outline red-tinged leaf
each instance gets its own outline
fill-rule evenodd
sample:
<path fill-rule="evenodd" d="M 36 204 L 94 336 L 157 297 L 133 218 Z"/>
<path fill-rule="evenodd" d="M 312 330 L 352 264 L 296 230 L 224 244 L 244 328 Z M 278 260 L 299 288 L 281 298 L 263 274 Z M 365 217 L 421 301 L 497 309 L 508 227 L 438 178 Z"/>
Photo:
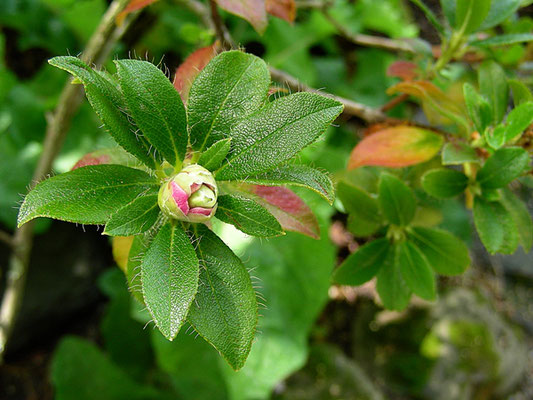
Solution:
<path fill-rule="evenodd" d="M 294 0 L 266 0 L 266 11 L 270 14 L 277 17 L 285 20 L 292 23 L 295 19 L 296 15 L 296 4 Z"/>
<path fill-rule="evenodd" d="M 391 87 L 387 90 L 387 94 L 404 93 L 416 97 L 423 101 L 428 103 L 429 106 L 438 110 L 444 110 L 459 115 L 463 115 L 464 111 L 458 103 L 445 94 L 442 90 L 432 83 L 428 81 L 403 81 Z"/>
<path fill-rule="evenodd" d="M 242 18 L 248 21 L 258 33 L 263 33 L 267 25 L 267 18 L 265 0 L 216 0 L 219 6 L 225 10 Z"/>
<path fill-rule="evenodd" d="M 393 77 L 397 77 L 405 81 L 412 81 L 416 79 L 418 75 L 418 67 L 415 63 L 407 61 L 400 60 L 393 63 L 388 67 L 387 71 L 387 75 Z"/>
<path fill-rule="evenodd" d="M 364 138 L 353 150 L 350 156 L 348 165 L 348 169 L 353 169 L 364 166 L 403 167 L 420 163 L 429 160 L 437 154 L 443 143 L 443 139 L 440 135 L 428 130 L 411 126 L 395 126 L 372 134 Z"/>
<path fill-rule="evenodd" d="M 173 82 L 174 86 L 179 93 L 184 103 L 187 101 L 190 89 L 196 77 L 199 73 L 217 53 L 218 42 L 216 42 L 209 46 L 198 49 L 188 56 L 184 62 L 177 68 Z"/>
<path fill-rule="evenodd" d="M 135 167 L 138 163 L 136 159 L 132 156 L 119 147 L 114 147 L 112 148 L 106 148 L 95 151 L 87 154 L 82 157 L 71 169 L 72 170 L 82 167 L 94 165 L 105 164 L 117 164 L 131 167 Z"/>
<path fill-rule="evenodd" d="M 316 217 L 308 206 L 304 202 L 301 198 L 288 188 L 277 186 L 250 185 L 240 185 L 239 189 L 250 194 L 254 195 L 254 200 L 267 209 L 278 221 L 284 230 L 292 231 L 301 233 L 315 239 L 319 239 L 319 226 Z"/>
<path fill-rule="evenodd" d="M 146 7 L 151 4 L 157 1 L 158 0 L 131 0 L 122 12 L 117 15 L 116 20 L 116 24 L 120 26 L 123 22 L 127 15 L 132 12 L 139 10 Z"/>

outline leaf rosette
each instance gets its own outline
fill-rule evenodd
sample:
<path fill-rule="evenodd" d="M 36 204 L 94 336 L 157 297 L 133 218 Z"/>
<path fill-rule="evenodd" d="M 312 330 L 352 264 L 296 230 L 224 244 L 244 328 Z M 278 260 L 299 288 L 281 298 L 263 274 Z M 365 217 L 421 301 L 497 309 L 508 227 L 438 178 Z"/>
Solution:
<path fill-rule="evenodd" d="M 233 225 L 247 234 L 260 237 L 279 236 L 289 229 L 313 237 L 318 237 L 318 223 L 310 208 L 287 185 L 305 187 L 318 193 L 331 204 L 334 198 L 333 185 L 327 173 L 293 162 L 298 152 L 319 138 L 342 111 L 343 105 L 332 99 L 312 93 L 298 93 L 272 100 L 268 96 L 270 77 L 267 66 L 261 59 L 240 51 L 228 51 L 218 55 L 205 65 L 180 69 L 175 81 L 192 82 L 178 91 L 160 69 L 148 62 L 136 60 L 116 60 L 117 76 L 94 70 L 75 57 L 55 57 L 48 62 L 69 72 L 84 85 L 86 96 L 105 127 L 120 147 L 102 150 L 83 159 L 74 170 L 42 181 L 26 197 L 19 212 L 19 226 L 37 217 L 48 217 L 77 223 L 105 225 L 104 234 L 112 236 L 134 236 L 124 270 L 133 296 L 145 304 L 161 333 L 171 341 L 175 337 L 186 321 L 207 341 L 218 350 L 234 369 L 241 369 L 248 355 L 254 336 L 258 318 L 256 297 L 248 272 L 240 259 L 205 225 L 214 218 Z"/>

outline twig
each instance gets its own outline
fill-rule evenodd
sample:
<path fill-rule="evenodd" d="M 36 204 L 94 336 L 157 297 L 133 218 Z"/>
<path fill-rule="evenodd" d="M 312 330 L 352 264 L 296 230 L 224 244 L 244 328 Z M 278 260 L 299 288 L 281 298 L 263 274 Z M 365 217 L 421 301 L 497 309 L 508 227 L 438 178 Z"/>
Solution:
<path fill-rule="evenodd" d="M 301 83 L 296 78 L 285 72 L 269 66 L 270 73 L 273 79 L 288 86 L 291 90 L 298 91 L 305 91 L 325 95 L 335 99 L 344 105 L 344 113 L 353 116 L 355 116 L 369 123 L 374 123 L 387 119 L 386 115 L 379 110 L 367 106 L 342 97 L 337 96 L 312 88 Z"/>
<path fill-rule="evenodd" d="M 222 48 L 227 50 L 230 49 L 235 48 L 234 42 L 222 19 L 219 13 L 217 4 L 215 0 L 210 0 L 209 5 L 210 3 L 211 18 L 215 31 L 216 35 L 220 42 Z"/>
<path fill-rule="evenodd" d="M 409 98 L 409 95 L 404 93 L 393 98 L 388 102 L 381 107 L 380 109 L 382 112 L 386 112 L 392 109 L 398 105 L 405 101 Z"/>
<path fill-rule="evenodd" d="M 400 51 L 406 52 L 414 54 L 416 52 L 408 42 L 384 37 L 373 36 L 364 34 L 355 34 L 349 31 L 333 17 L 329 13 L 326 7 L 322 8 L 322 12 L 325 17 L 337 30 L 341 36 L 355 44 L 363 46 L 378 48 L 397 52 Z"/>
<path fill-rule="evenodd" d="M 13 239 L 13 250 L 10 258 L 5 290 L 0 308 L 0 360 L 5 352 L 7 342 L 12 331 L 17 313 L 21 305 L 33 241 L 33 222 L 29 221 L 16 230 Z M 80 85 L 72 85 L 70 78 L 62 91 L 55 112 L 47 116 L 48 123 L 42 152 L 29 187 L 34 187 L 38 181 L 51 172 L 54 159 L 60 150 L 74 114 L 81 102 L 83 93 Z M 118 40 L 121 34 L 125 32 L 130 23 L 125 22 L 121 27 L 116 27 L 115 22 L 116 17 L 128 4 L 129 0 L 113 0 L 88 43 L 81 57 L 83 61 L 89 64 L 95 63 L 99 64 L 107 57 L 112 47 L 109 42 Z"/>
<path fill-rule="evenodd" d="M 0 241 L 4 242 L 6 244 L 10 247 L 12 247 L 14 246 L 13 241 L 13 237 L 8 233 L 4 231 L 0 230 Z"/>

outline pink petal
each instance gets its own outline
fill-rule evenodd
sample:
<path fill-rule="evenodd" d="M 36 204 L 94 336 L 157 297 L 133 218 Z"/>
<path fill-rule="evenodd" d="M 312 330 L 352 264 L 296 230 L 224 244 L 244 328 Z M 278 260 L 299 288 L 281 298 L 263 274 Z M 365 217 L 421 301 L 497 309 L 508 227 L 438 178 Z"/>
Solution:
<path fill-rule="evenodd" d="M 171 182 L 172 196 L 178 207 L 185 215 L 187 215 L 189 211 L 188 198 L 189 197 L 185 191 L 175 182 Z"/>
<path fill-rule="evenodd" d="M 195 183 L 191 184 L 190 188 L 191 190 L 191 194 L 197 191 L 202 185 L 198 183 Z"/>
<path fill-rule="evenodd" d="M 203 215 L 210 216 L 212 209 L 205 208 L 199 207 L 195 207 L 191 209 L 190 209 L 189 213 L 192 214 L 199 214 Z"/>

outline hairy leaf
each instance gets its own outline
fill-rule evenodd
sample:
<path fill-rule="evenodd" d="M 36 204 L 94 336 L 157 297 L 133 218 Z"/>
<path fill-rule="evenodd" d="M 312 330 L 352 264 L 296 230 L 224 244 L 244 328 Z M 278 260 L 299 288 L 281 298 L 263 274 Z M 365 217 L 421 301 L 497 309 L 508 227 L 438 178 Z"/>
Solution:
<path fill-rule="evenodd" d="M 218 208 L 215 216 L 224 222 L 228 223 L 233 225 L 243 232 L 252 236 L 265 237 L 271 237 L 281 235 L 284 233 L 279 223 L 273 215 L 266 209 L 253 200 L 248 198 L 234 195 L 224 195 L 218 197 Z"/>
<path fill-rule="evenodd" d="M 398 126 L 378 131 L 366 137 L 353 149 L 348 162 L 348 169 L 354 169 L 359 167 L 368 165 L 390 167 L 403 167 L 420 163 L 428 160 L 432 158 L 437 154 L 441 147 L 444 139 L 439 135 L 431 131 L 420 128 L 408 126 Z"/>
<path fill-rule="evenodd" d="M 288 185 L 301 186 L 312 190 L 319 194 L 331 204 L 333 203 L 335 195 L 333 185 L 329 176 L 325 173 L 304 165 L 293 165 L 289 164 L 280 166 L 270 172 L 246 178 L 246 183 L 251 183 L 269 186 Z"/>
<path fill-rule="evenodd" d="M 284 230 L 298 232 L 315 239 L 319 239 L 319 230 L 318 221 L 312 211 L 304 202 L 301 198 L 288 188 L 276 186 L 250 185 L 240 185 L 239 190 L 254 196 L 253 199 L 268 210 L 278 221 Z"/>
<path fill-rule="evenodd" d="M 270 103 L 254 114 L 238 123 L 232 130 L 232 150 L 227 164 L 223 165 L 217 172 L 217 178 L 221 180 L 239 180 L 249 176 L 267 172 L 282 163 L 290 159 L 302 149 L 312 143 L 320 136 L 342 111 L 343 107 L 338 101 L 319 95 L 311 93 L 297 93 L 292 95 L 280 98 Z"/>
<path fill-rule="evenodd" d="M 381 211 L 388 221 L 396 225 L 403 226 L 407 226 L 413 219 L 416 209 L 416 201 L 412 190 L 403 182 L 399 178 L 387 173 L 381 173 L 378 190 L 379 193 L 378 200 Z"/>
<path fill-rule="evenodd" d="M 334 275 L 334 280 L 340 284 L 357 286 L 362 284 L 373 278 L 378 272 L 387 258 L 390 250 L 390 245 L 389 240 L 385 238 L 381 238 L 370 242 L 361 247 L 357 251 L 346 258 L 336 271 Z"/>
<path fill-rule="evenodd" d="M 215 44 L 198 49 L 188 56 L 185 60 L 176 70 L 173 82 L 174 87 L 179 93 L 183 102 L 186 103 L 188 99 L 190 89 L 195 79 L 200 72 L 216 54 L 217 45 Z"/>
<path fill-rule="evenodd" d="M 198 75 L 194 81 L 190 90 L 187 109 L 191 136 L 190 141 L 194 150 L 201 151 L 216 142 L 229 136 L 230 129 L 237 121 L 260 108 L 265 102 L 270 82 L 270 78 L 266 64 L 258 57 L 238 51 L 228 51 L 216 56 Z"/>
<path fill-rule="evenodd" d="M 199 263 L 193 247 L 187 234 L 177 223 L 169 223 L 163 226 L 150 245 L 141 263 L 141 270 L 142 288 L 146 305 L 158 328 L 165 337 L 170 340 L 174 339 L 185 319 L 192 302 L 198 290 L 199 268 Z"/>
<path fill-rule="evenodd" d="M 511 89 L 515 108 L 523 103 L 530 101 L 533 101 L 533 95 L 526 85 L 520 81 L 516 79 L 509 79 L 508 84 Z"/>
<path fill-rule="evenodd" d="M 149 167 L 154 168 L 155 164 L 153 159 L 149 153 L 149 146 L 146 140 L 142 136 L 135 133 L 135 127 L 128 121 L 127 116 L 122 112 L 125 108 L 125 100 L 120 92 L 112 83 L 107 80 L 100 74 L 90 68 L 76 57 L 56 57 L 49 60 L 49 63 L 70 73 L 80 80 L 84 84 L 87 97 L 91 105 L 102 121 L 110 134 L 120 146 L 133 155 Z"/>
<path fill-rule="evenodd" d="M 443 148 L 442 155 L 442 161 L 443 165 L 459 165 L 468 162 L 478 162 L 481 160 L 477 154 L 475 149 L 467 144 L 465 143 L 459 142 L 457 143 L 446 143 Z"/>
<path fill-rule="evenodd" d="M 505 142 L 515 139 L 517 137 L 533 123 L 533 101 L 529 101 L 519 105 L 515 108 L 508 114 L 506 122 L 505 137 Z"/>
<path fill-rule="evenodd" d="M 19 226 L 37 217 L 47 217 L 72 222 L 86 224 L 105 224 L 113 213 L 139 196 L 158 188 L 159 184 L 147 173 L 139 170 L 118 165 L 103 165 L 86 166 L 45 180 L 38 184 L 25 198 L 18 215 L 18 222 Z"/>
<path fill-rule="evenodd" d="M 116 213 L 112 214 L 106 225 L 103 233 L 112 236 L 127 236 L 140 234 L 145 232 L 151 228 L 155 223 L 158 217 L 160 212 L 158 204 L 158 191 L 154 189 L 151 194 L 147 194 L 137 198 L 130 203 L 119 209 Z"/>
<path fill-rule="evenodd" d="M 198 241 L 196 251 L 201 264 L 199 289 L 194 302 L 191 307 L 188 320 L 197 332 L 220 352 L 233 369 L 237 370 L 242 367 L 249 353 L 254 336 L 258 318 L 257 303 L 249 274 L 239 258 L 213 233 L 207 227 L 197 224 L 196 233 Z"/>
<path fill-rule="evenodd" d="M 459 0 L 456 5 L 456 15 L 455 26 L 457 30 L 465 34 L 468 34 L 476 31 L 488 14 L 492 0 Z"/>
<path fill-rule="evenodd" d="M 491 123 L 492 117 L 492 112 L 489 104 L 485 98 L 477 93 L 473 86 L 466 82 L 463 87 L 463 91 L 465 102 L 469 116 L 474 123 L 475 127 L 479 133 L 483 133 L 486 127 Z"/>
<path fill-rule="evenodd" d="M 148 62 L 137 60 L 119 60 L 115 61 L 117 72 L 121 88 L 124 93 L 127 105 L 132 117 L 147 139 L 153 146 L 167 161 L 173 165 L 184 159 L 188 143 L 187 118 L 184 106 L 178 93 L 164 74 L 154 65 Z"/>

